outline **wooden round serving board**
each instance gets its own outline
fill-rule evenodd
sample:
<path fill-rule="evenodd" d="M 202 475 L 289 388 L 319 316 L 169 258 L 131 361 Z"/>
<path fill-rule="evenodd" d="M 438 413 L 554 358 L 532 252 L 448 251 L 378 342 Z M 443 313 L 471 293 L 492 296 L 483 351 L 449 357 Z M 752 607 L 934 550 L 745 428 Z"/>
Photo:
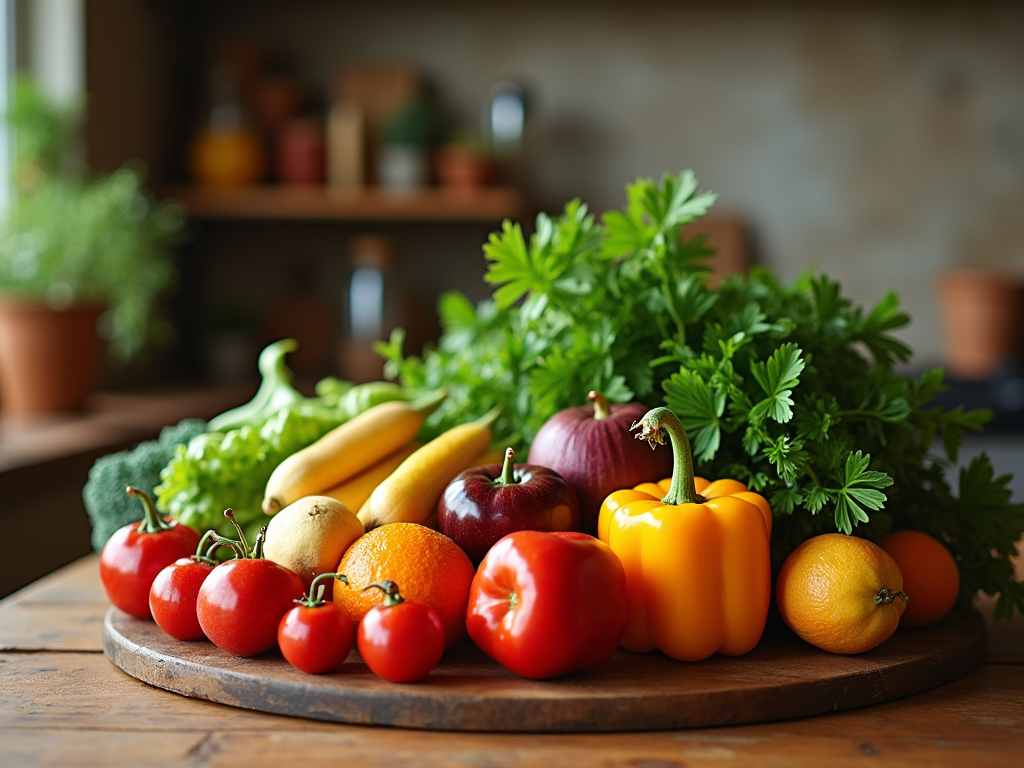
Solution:
<path fill-rule="evenodd" d="M 960 677 L 981 662 L 984 652 L 984 623 L 978 615 L 948 619 L 928 629 L 900 631 L 873 651 L 857 656 L 841 656 L 819 651 L 784 631 L 768 634 L 751 654 L 737 658 L 716 656 L 699 663 L 680 663 L 658 653 L 640 655 L 621 651 L 598 670 L 547 681 L 528 681 L 509 673 L 465 640 L 447 652 L 441 663 L 425 680 L 414 684 L 391 684 L 373 675 L 354 652 L 336 673 L 311 677 L 289 666 L 276 650 L 249 659 L 233 656 L 204 641 L 182 642 L 169 637 L 153 623 L 110 609 L 104 624 L 104 651 L 117 667 L 148 684 L 183 695 L 261 711 L 346 723 L 464 731 L 559 732 L 636 731 L 734 724 L 805 716 L 871 704 L 920 692 Z"/>

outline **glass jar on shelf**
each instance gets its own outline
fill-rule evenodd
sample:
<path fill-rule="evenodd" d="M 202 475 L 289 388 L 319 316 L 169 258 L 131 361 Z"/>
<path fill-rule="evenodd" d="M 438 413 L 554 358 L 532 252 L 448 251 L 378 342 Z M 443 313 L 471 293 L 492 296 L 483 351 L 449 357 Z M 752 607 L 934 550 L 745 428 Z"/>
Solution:
<path fill-rule="evenodd" d="M 265 148 L 260 138 L 247 119 L 240 95 L 238 68 L 228 62 L 219 62 L 211 68 L 209 80 L 209 106 L 205 123 L 195 134 L 190 144 L 188 154 L 188 168 L 193 181 L 205 186 L 229 187 L 256 184 L 265 178 L 267 165 Z"/>

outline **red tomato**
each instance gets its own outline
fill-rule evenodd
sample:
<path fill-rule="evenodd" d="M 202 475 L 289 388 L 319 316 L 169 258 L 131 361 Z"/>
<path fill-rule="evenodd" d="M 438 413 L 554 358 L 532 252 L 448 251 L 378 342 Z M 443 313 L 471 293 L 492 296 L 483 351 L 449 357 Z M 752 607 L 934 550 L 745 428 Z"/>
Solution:
<path fill-rule="evenodd" d="M 149 596 L 152 583 L 160 571 L 180 558 L 187 558 L 196 551 L 200 538 L 194 529 L 174 522 L 168 523 L 162 520 L 148 495 L 130 486 L 126 493 L 139 497 L 145 506 L 145 517 L 142 521 L 129 524 L 117 530 L 103 547 L 100 563 L 100 577 L 109 601 L 122 611 L 141 618 L 150 618 Z"/>
<path fill-rule="evenodd" d="M 278 626 L 283 616 L 304 593 L 304 584 L 301 578 L 292 571 L 269 560 L 260 557 L 230 560 L 215 567 L 200 587 L 197 602 L 197 614 L 199 623 L 206 636 L 217 646 L 238 656 L 252 656 L 263 652 L 274 646 L 277 640 Z"/>
<path fill-rule="evenodd" d="M 387 595 L 385 602 L 370 609 L 359 624 L 357 638 L 359 653 L 363 660 L 375 674 L 391 682 L 399 683 L 412 682 L 425 677 L 439 662 L 445 648 L 445 630 L 437 611 L 424 603 L 403 600 L 394 582 L 386 581 L 369 586 L 384 589 Z"/>
<path fill-rule="evenodd" d="M 149 597 L 149 606 L 153 617 L 159 627 L 174 638 L 181 640 L 189 640 L 203 638 L 204 634 L 199 624 L 196 611 L 198 594 L 203 583 L 214 567 L 211 563 L 193 557 L 181 558 L 159 572 L 152 584 Z"/>
<path fill-rule="evenodd" d="M 313 581 L 307 596 L 283 616 L 278 628 L 278 644 L 286 660 L 298 669 L 311 674 L 317 674 L 333 670 L 343 663 L 351 650 L 355 639 L 355 627 L 347 612 L 335 603 L 323 601 L 324 583 L 327 579 L 344 578 L 334 573 L 325 573 L 317 576 Z M 314 591 L 318 595 L 313 598 Z"/>
<path fill-rule="evenodd" d="M 541 680 L 599 666 L 614 654 L 626 629 L 628 614 L 625 572 L 617 556 L 606 544 L 586 534 L 521 531 L 507 535 L 493 546 L 482 561 L 472 583 L 467 611 L 467 631 L 475 643 L 488 655 L 519 676 Z"/>

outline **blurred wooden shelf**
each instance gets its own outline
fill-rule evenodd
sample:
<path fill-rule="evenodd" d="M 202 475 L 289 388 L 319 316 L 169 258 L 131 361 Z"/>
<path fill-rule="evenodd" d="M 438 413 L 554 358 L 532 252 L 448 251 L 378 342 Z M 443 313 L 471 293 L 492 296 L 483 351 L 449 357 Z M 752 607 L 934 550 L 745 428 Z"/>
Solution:
<path fill-rule="evenodd" d="M 431 187 L 405 192 L 376 188 L 338 189 L 325 187 L 310 187 L 262 185 L 249 187 L 217 189 L 192 186 L 176 186 L 164 190 L 167 196 L 179 202 L 192 218 L 212 220 L 287 220 L 424 222 L 433 221 L 462 222 L 498 222 L 506 218 L 519 218 L 523 209 L 523 195 L 516 189 L 505 187 L 485 187 L 474 189 Z"/>
<path fill-rule="evenodd" d="M 61 470 L 65 462 L 86 461 L 89 465 L 98 455 L 129 447 L 142 440 L 154 438 L 163 426 L 176 423 L 184 418 L 193 417 L 208 419 L 251 398 L 256 384 L 241 384 L 236 386 L 167 388 L 128 392 L 97 392 L 92 395 L 82 412 L 16 416 L 0 415 L 0 492 L 28 485 L 19 481 L 22 474 L 31 478 Z"/>
<path fill-rule="evenodd" d="M 20 542 L 6 553 L 0 567 L 0 597 L 43 575 L 91 551 L 91 527 L 83 502 L 82 491 L 93 463 L 104 454 L 131 448 L 142 440 L 155 438 L 162 427 L 188 417 L 209 418 L 251 398 L 258 382 L 245 385 L 214 387 L 189 386 L 165 387 L 123 392 L 97 392 L 92 395 L 81 412 L 28 415 L 0 415 L 0 528 L 10 542 Z M 24 543 L 40 541 L 40 546 Z"/>

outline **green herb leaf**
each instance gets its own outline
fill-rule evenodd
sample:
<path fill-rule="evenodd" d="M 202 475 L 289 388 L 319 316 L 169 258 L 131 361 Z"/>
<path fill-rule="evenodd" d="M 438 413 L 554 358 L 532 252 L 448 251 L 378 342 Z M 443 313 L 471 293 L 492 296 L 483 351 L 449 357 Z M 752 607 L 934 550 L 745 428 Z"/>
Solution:
<path fill-rule="evenodd" d="M 908 346 L 891 336 L 886 332 L 906 326 L 909 322 L 909 317 L 899 310 L 899 296 L 894 292 L 889 292 L 872 309 L 866 316 L 859 308 L 855 313 L 853 320 L 853 337 L 864 344 L 872 353 L 878 362 L 887 366 L 895 362 L 905 362 L 911 358 L 911 351 Z"/>
<path fill-rule="evenodd" d="M 774 351 L 766 363 L 755 362 L 751 366 L 751 373 L 768 397 L 756 404 L 750 415 L 751 421 L 762 422 L 767 416 L 780 423 L 787 423 L 793 416 L 792 390 L 799 384 L 799 376 L 805 367 L 800 348 L 794 343 L 786 343 Z"/>
<path fill-rule="evenodd" d="M 664 382 L 663 387 L 666 394 L 665 401 L 668 407 L 676 413 L 686 430 L 692 446 L 694 459 L 698 461 L 707 461 L 712 459 L 717 451 L 720 443 L 720 420 L 724 412 L 726 398 L 725 393 L 713 389 L 699 376 L 683 368 Z"/>
<path fill-rule="evenodd" d="M 530 291 L 545 292 L 561 272 L 550 273 L 552 265 L 528 251 L 520 225 L 505 220 L 501 235 L 492 234 L 484 249 L 485 256 L 491 261 L 484 279 L 490 284 L 500 286 L 495 292 L 494 296 L 500 308 L 509 307 Z"/>
<path fill-rule="evenodd" d="M 879 490 L 893 485 L 893 479 L 882 472 L 867 470 L 870 460 L 870 455 L 865 455 L 859 450 L 847 457 L 842 480 L 844 486 L 834 490 L 836 504 L 835 511 L 835 520 L 837 529 L 849 535 L 858 523 L 866 523 L 870 519 L 864 509 L 879 510 L 885 505 L 886 495 Z"/>

